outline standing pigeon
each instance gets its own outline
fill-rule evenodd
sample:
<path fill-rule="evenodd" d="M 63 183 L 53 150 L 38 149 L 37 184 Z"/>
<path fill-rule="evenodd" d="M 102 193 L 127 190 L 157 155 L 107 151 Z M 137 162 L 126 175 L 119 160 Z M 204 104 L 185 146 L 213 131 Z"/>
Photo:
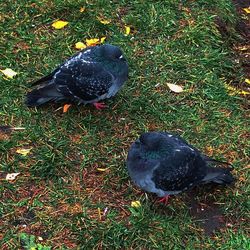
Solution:
<path fill-rule="evenodd" d="M 123 56 L 122 51 L 117 46 L 106 44 L 86 48 L 67 60 L 57 68 L 50 74 L 35 82 L 34 85 L 39 85 L 35 89 L 28 93 L 26 97 L 26 104 L 30 107 L 38 106 L 51 101 L 73 101 L 84 104 L 93 103 L 98 110 L 105 107 L 104 103 L 97 103 L 100 101 L 114 96 L 119 90 L 127 79 L 128 77 L 128 65 L 126 60 Z"/>
<path fill-rule="evenodd" d="M 197 186 L 203 183 L 209 183 L 228 184 L 232 183 L 234 179 L 230 172 L 230 168 L 211 167 L 208 163 L 223 163 L 229 165 L 228 163 L 218 161 L 210 158 L 204 155 L 194 147 L 190 145 L 180 137 L 167 132 L 149 132 L 143 134 L 132 144 L 128 153 L 127 162 L 127 167 L 130 175 L 135 184 L 144 190 L 150 192 L 155 193 L 160 197 L 164 197 L 160 201 L 167 201 L 169 195 L 173 194 L 177 194 L 194 186 Z"/>

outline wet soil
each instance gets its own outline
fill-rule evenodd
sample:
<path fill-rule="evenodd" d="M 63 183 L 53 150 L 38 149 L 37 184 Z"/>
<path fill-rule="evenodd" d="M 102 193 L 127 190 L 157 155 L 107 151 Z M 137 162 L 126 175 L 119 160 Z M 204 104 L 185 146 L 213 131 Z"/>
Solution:
<path fill-rule="evenodd" d="M 250 87 L 249 83 L 246 83 L 244 79 L 250 79 L 250 14 L 246 13 L 244 9 L 250 6 L 250 0 L 231 0 L 235 6 L 236 11 L 238 15 L 238 20 L 234 27 L 232 27 L 232 24 L 229 24 L 223 21 L 221 18 L 217 17 L 215 21 L 218 29 L 223 37 L 232 47 L 235 56 L 234 60 L 238 63 L 238 67 L 235 70 L 235 79 L 231 79 L 230 86 L 237 90 L 238 93 L 245 92 L 250 93 Z M 238 33 L 237 40 L 235 44 L 235 39 L 231 39 L 232 34 L 234 29 Z M 240 82 L 237 76 L 236 78 L 237 73 L 242 70 L 243 74 L 244 74 L 243 78 Z M 250 94 L 242 94 L 240 95 L 246 98 L 246 99 L 250 99 Z"/>
<path fill-rule="evenodd" d="M 220 205 L 216 204 L 216 202 L 210 199 L 206 199 L 203 201 L 198 201 L 193 197 L 197 196 L 196 192 L 195 190 L 188 193 L 188 200 L 186 204 L 188 204 L 189 208 L 189 212 L 190 214 L 193 218 L 194 223 L 200 227 L 205 235 L 212 236 L 215 232 L 227 227 L 228 223 L 227 224 L 227 219 L 223 213 L 222 209 L 221 209 Z M 205 189 L 210 189 L 206 187 L 205 187 Z M 206 192 L 210 192 L 208 191 L 203 191 Z"/>
<path fill-rule="evenodd" d="M 250 6 L 250 1 L 248 0 L 233 0 L 233 2 L 235 6 L 238 13 L 239 19 L 237 24 L 236 27 L 237 32 L 241 35 L 242 40 L 241 40 L 239 45 L 244 46 L 246 49 L 238 53 L 240 62 L 244 72 L 246 74 L 246 78 L 250 78 L 250 14 L 248 14 L 242 9 L 247 8 Z"/>

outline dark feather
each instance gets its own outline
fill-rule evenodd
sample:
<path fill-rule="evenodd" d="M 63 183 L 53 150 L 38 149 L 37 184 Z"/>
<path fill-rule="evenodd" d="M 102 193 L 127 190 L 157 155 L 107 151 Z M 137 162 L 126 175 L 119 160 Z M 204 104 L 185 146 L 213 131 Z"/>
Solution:
<path fill-rule="evenodd" d="M 165 132 L 149 132 L 142 135 L 130 147 L 127 159 L 127 167 L 130 175 L 134 183 L 146 191 L 155 193 L 161 197 L 170 194 L 178 193 L 186 190 L 194 186 L 209 182 L 221 184 L 228 184 L 232 183 L 234 179 L 229 168 L 210 167 L 209 162 L 222 163 L 204 155 L 197 149 L 178 136 Z"/>
<path fill-rule="evenodd" d="M 64 98 L 62 94 L 56 90 L 54 83 L 50 83 L 39 87 L 39 88 L 33 90 L 26 95 L 26 100 L 25 102 L 28 107 L 40 106 L 41 105 L 50 101 L 58 101 Z"/>
<path fill-rule="evenodd" d="M 26 103 L 29 106 L 38 106 L 50 101 L 60 101 L 64 100 L 69 101 L 74 101 L 80 103 L 94 103 L 107 98 L 114 96 L 122 86 L 127 79 L 128 75 L 128 66 L 126 61 L 123 57 L 121 51 L 118 47 L 106 44 L 104 45 L 89 47 L 68 59 L 50 74 L 32 83 L 38 87 L 27 94 Z"/>

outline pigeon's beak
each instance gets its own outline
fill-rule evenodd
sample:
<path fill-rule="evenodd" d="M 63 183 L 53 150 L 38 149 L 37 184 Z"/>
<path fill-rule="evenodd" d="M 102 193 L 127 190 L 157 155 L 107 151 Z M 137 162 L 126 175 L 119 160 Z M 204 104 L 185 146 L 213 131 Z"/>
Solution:
<path fill-rule="evenodd" d="M 119 58 L 119 59 L 123 59 L 124 58 L 122 54 Z"/>

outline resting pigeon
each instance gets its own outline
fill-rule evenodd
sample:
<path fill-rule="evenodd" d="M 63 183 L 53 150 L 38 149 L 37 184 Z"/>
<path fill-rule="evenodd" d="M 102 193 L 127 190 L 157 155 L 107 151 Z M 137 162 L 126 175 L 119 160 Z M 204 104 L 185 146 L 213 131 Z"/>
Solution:
<path fill-rule="evenodd" d="M 98 110 L 105 107 L 104 103 L 97 103 L 100 101 L 114 96 L 119 90 L 127 79 L 128 77 L 128 65 L 126 60 L 123 56 L 122 51 L 117 46 L 106 44 L 86 48 L 67 60 L 57 68 L 50 74 L 33 83 L 39 86 L 27 94 L 26 101 L 27 106 L 38 106 L 51 101 L 73 101 L 84 104 L 93 103 Z"/>
<path fill-rule="evenodd" d="M 230 165 L 230 164 L 212 159 L 204 155 L 194 147 L 190 145 L 180 137 L 167 132 L 149 132 L 141 135 L 131 146 L 128 153 L 127 162 L 127 167 L 130 175 L 135 184 L 144 190 L 150 192 L 157 194 L 160 197 L 164 197 L 159 201 L 163 201 L 167 202 L 168 196 L 172 194 L 177 194 L 198 185 L 211 182 L 221 184 L 228 184 L 232 183 L 234 179 L 230 172 L 230 168 L 211 167 L 208 163 L 220 163 Z"/>

